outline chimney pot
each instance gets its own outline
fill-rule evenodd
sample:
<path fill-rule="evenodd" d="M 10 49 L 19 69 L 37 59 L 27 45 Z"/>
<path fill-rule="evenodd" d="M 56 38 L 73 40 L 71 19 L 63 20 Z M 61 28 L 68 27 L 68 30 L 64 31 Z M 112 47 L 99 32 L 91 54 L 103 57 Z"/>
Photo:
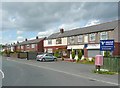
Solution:
<path fill-rule="evenodd" d="M 38 36 L 36 36 L 36 39 L 38 39 Z"/>
<path fill-rule="evenodd" d="M 62 27 L 60 30 L 60 33 L 64 33 L 64 29 Z"/>
<path fill-rule="evenodd" d="M 27 38 L 24 40 L 27 41 Z"/>

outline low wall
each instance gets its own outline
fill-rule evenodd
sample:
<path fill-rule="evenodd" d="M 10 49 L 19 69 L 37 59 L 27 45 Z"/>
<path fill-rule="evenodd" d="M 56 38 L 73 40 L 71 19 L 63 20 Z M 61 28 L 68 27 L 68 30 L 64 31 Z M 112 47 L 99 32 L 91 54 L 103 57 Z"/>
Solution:
<path fill-rule="evenodd" d="M 18 58 L 22 59 L 26 59 L 28 54 L 28 52 L 19 52 L 18 54 Z"/>
<path fill-rule="evenodd" d="M 12 53 L 11 52 L 10 57 L 17 58 L 18 58 L 18 53 Z"/>
<path fill-rule="evenodd" d="M 36 52 L 28 52 L 27 59 L 30 60 L 36 60 L 36 57 L 38 53 Z"/>

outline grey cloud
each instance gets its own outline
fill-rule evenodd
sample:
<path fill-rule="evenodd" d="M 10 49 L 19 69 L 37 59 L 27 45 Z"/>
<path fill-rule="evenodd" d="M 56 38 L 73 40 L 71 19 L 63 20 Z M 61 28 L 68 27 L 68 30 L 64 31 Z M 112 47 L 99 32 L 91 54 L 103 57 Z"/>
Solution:
<path fill-rule="evenodd" d="M 80 2 L 72 3 L 74 2 L 21 2 L 17 3 L 13 2 L 7 2 L 2 4 L 3 8 L 2 8 L 5 13 L 4 17 L 3 18 L 3 29 L 8 29 L 12 27 L 16 29 L 19 29 L 29 31 L 45 31 L 49 29 L 60 25 L 61 24 L 69 24 L 79 22 L 82 20 L 87 21 L 92 19 L 107 20 L 111 19 L 114 20 L 117 16 L 117 2 L 115 3 L 102 3 L 95 2 L 97 3 L 88 2 L 84 3 Z M 16 22 L 14 25 L 12 24 L 7 20 L 9 16 L 15 16 L 16 18 Z"/>

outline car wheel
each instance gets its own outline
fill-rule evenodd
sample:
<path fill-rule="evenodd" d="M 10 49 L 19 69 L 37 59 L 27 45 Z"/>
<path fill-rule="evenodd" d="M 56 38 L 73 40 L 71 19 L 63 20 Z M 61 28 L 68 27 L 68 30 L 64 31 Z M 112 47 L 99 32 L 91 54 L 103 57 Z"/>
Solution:
<path fill-rule="evenodd" d="M 55 59 L 54 57 L 54 61 L 57 61 L 56 57 Z"/>
<path fill-rule="evenodd" d="M 45 62 L 45 58 L 44 59 L 43 57 L 42 62 Z"/>
<path fill-rule="evenodd" d="M 36 61 L 39 61 L 37 58 Z"/>

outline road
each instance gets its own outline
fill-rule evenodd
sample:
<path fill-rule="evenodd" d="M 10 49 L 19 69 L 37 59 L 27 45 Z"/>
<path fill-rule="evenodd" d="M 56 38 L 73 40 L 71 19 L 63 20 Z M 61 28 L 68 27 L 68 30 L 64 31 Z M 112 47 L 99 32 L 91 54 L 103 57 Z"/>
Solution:
<path fill-rule="evenodd" d="M 116 75 L 101 75 L 92 73 L 92 71 L 94 68 L 94 66 L 93 65 L 75 64 L 77 63 L 65 62 L 60 61 L 54 62 L 39 62 L 31 60 L 20 59 L 16 59 L 8 58 L 3 57 L 2 68 L 5 75 L 5 76 L 3 79 L 2 85 L 5 86 L 117 86 L 118 82 L 118 76 Z"/>

